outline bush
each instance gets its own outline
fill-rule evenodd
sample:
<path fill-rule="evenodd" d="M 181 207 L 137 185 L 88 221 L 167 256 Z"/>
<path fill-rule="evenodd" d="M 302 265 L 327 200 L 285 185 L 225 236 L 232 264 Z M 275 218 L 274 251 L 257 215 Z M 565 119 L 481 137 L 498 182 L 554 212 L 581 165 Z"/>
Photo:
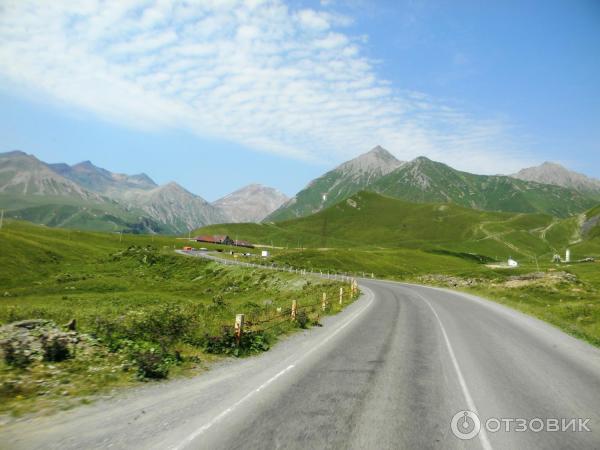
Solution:
<path fill-rule="evenodd" d="M 308 315 L 304 309 L 301 309 L 297 314 L 296 319 L 298 326 L 303 329 L 306 329 L 309 320 Z"/>
<path fill-rule="evenodd" d="M 158 347 L 150 343 L 136 343 L 131 350 L 131 356 L 138 368 L 138 376 L 143 379 L 166 379 L 169 373 L 169 368 L 172 362 L 169 354 Z"/>
<path fill-rule="evenodd" d="M 248 331 L 243 334 L 238 346 L 234 332 L 231 327 L 224 327 L 222 333 L 217 336 L 206 336 L 205 349 L 206 353 L 232 355 L 237 357 L 260 352 L 267 351 L 270 347 L 266 334 L 261 331 Z"/>
<path fill-rule="evenodd" d="M 2 349 L 5 363 L 8 365 L 19 368 L 25 368 L 33 361 L 32 352 L 29 343 L 15 339 L 8 339 L 0 341 L 0 348 Z"/>

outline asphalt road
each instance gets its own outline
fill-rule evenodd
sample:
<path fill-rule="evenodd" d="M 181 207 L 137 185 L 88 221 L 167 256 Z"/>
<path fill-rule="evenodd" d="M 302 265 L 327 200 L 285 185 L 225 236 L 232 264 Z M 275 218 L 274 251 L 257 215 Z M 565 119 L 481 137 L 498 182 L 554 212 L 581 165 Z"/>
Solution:
<path fill-rule="evenodd" d="M 574 449 L 600 449 L 600 351 L 542 322 L 492 302 L 445 290 L 365 279 L 360 283 L 364 296 L 337 316 L 325 319 L 324 326 L 294 335 L 258 357 L 228 362 L 194 379 L 158 384 L 130 391 L 121 397 L 52 416 L 11 425 L 0 432 L 0 445 L 5 448 L 50 449 L 116 448 L 205 449 L 266 449 L 277 448 L 310 449 L 394 449 L 443 448 L 526 449 L 541 448 Z M 481 419 L 482 431 L 470 440 L 459 440 L 451 431 L 451 418 L 462 410 L 475 411 Z M 579 431 L 535 431 L 556 428 L 554 419 L 579 420 L 584 424 Z M 468 434 L 475 422 L 460 420 L 459 429 Z M 491 430 L 484 431 L 487 418 Z"/>

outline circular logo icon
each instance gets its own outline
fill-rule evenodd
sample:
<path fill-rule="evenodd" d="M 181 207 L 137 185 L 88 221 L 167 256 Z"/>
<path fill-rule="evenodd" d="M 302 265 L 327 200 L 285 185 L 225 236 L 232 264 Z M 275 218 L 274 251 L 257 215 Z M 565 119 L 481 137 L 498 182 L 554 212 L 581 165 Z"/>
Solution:
<path fill-rule="evenodd" d="M 462 440 L 469 440 L 477 436 L 481 428 L 481 423 L 479 418 L 476 413 L 467 410 L 463 410 L 454 415 L 451 422 L 451 430 L 456 437 Z"/>

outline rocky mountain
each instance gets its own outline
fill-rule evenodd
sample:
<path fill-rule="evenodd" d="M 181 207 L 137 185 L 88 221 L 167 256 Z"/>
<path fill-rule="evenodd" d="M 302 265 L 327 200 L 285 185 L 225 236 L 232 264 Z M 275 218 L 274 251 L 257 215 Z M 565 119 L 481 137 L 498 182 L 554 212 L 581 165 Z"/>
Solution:
<path fill-rule="evenodd" d="M 366 188 L 383 176 L 402 166 L 404 164 L 382 147 L 377 146 L 368 152 L 342 164 L 318 178 L 312 181 L 294 197 L 285 203 L 264 220 L 268 221 L 279 221 L 309 215 L 334 204 Z"/>
<path fill-rule="evenodd" d="M 250 184 L 212 203 L 213 205 L 222 211 L 228 219 L 227 221 L 239 223 L 244 222 L 260 222 L 271 213 L 277 209 L 284 203 L 289 200 L 287 196 L 276 189 L 258 184 Z"/>
<path fill-rule="evenodd" d="M 538 166 L 523 169 L 511 176 L 518 179 L 546 184 L 554 185 L 576 190 L 580 192 L 592 195 L 600 200 L 600 180 L 588 177 L 583 174 L 569 170 L 559 164 L 550 162 L 545 162 Z"/>
<path fill-rule="evenodd" d="M 85 188 L 92 191 L 114 197 L 121 197 L 126 190 L 135 189 L 149 190 L 157 187 L 157 184 L 149 177 L 145 174 L 131 175 L 113 173 L 105 169 L 96 166 L 89 161 L 85 161 L 71 166 L 63 163 L 55 164 L 46 164 L 50 169 L 59 174 Z"/>
<path fill-rule="evenodd" d="M 227 221 L 227 216 L 219 209 L 202 198 L 187 191 L 176 183 L 159 186 L 145 174 L 133 175 L 117 174 L 98 167 L 87 161 L 71 166 L 64 164 L 47 164 L 28 154 L 18 151 L 0 154 L 0 208 L 6 209 L 6 216 L 51 225 L 93 230 L 142 232 L 183 233 L 200 226 Z"/>
<path fill-rule="evenodd" d="M 564 217 L 584 211 L 596 203 L 593 199 L 575 190 L 562 187 L 521 180 L 506 176 L 497 176 L 477 175 L 456 170 L 445 164 L 433 161 L 425 157 L 420 157 L 405 164 L 381 178 L 369 186 L 370 190 L 393 197 L 415 202 L 449 202 L 475 209 L 499 211 L 531 213 L 536 212 L 549 214 L 559 217 Z"/>
<path fill-rule="evenodd" d="M 265 219 L 265 221 L 280 221 L 309 215 L 349 197 L 360 190 L 375 192 L 412 202 L 424 203 L 431 202 L 447 202 L 482 210 L 514 212 L 539 212 L 561 217 L 583 212 L 596 204 L 598 199 L 591 188 L 595 180 L 587 179 L 585 191 L 582 185 L 576 185 L 574 181 L 585 181 L 569 172 L 570 178 L 562 172 L 561 181 L 571 180 L 570 185 L 563 186 L 555 185 L 559 180 L 555 177 L 554 184 L 547 179 L 529 181 L 507 176 L 497 176 L 477 175 L 456 170 L 445 164 L 433 161 L 425 157 L 420 157 L 408 162 L 400 162 L 380 146 L 369 152 L 343 164 L 313 181 L 293 198 Z"/>
<path fill-rule="evenodd" d="M 20 151 L 13 151 L 5 153 L 0 153 L 0 192 L 7 194 L 34 195 L 39 196 L 60 196 L 102 202 L 102 197 L 86 189 L 55 172 L 34 156 Z"/>
<path fill-rule="evenodd" d="M 204 225 L 226 222 L 227 218 L 221 210 L 199 196 L 192 194 L 173 181 L 165 185 L 146 191 L 138 189 L 125 192 L 122 197 L 124 201 L 142 210 L 150 217 L 177 233 L 183 233 Z"/>

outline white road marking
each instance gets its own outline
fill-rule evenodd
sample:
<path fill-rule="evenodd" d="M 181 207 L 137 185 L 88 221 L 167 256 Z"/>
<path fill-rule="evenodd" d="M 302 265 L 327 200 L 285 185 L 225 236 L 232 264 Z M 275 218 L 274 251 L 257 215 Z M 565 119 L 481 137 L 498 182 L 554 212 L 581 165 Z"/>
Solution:
<path fill-rule="evenodd" d="M 423 296 L 417 292 L 411 291 L 414 293 L 424 301 L 433 313 L 440 327 L 443 336 L 461 387 L 464 396 L 467 403 L 468 408 L 479 416 L 479 413 L 470 394 L 470 393 L 456 357 L 446 331 L 439 316 L 429 301 Z M 484 450 L 493 450 L 487 435 L 484 424 L 482 424 L 480 432 L 478 435 L 482 446 Z"/>
<path fill-rule="evenodd" d="M 279 372 L 255 389 L 246 394 L 245 396 L 223 411 L 207 423 L 197 429 L 178 444 L 171 449 L 174 450 L 180 450 L 186 447 L 196 439 L 232 412 L 243 403 L 267 387 L 279 378 L 294 368 L 310 355 L 328 342 L 357 318 L 372 304 L 374 297 L 373 293 L 367 288 L 362 288 L 370 292 L 370 299 L 368 303 L 358 311 L 351 316 L 344 322 L 333 332 L 292 364 Z"/>

